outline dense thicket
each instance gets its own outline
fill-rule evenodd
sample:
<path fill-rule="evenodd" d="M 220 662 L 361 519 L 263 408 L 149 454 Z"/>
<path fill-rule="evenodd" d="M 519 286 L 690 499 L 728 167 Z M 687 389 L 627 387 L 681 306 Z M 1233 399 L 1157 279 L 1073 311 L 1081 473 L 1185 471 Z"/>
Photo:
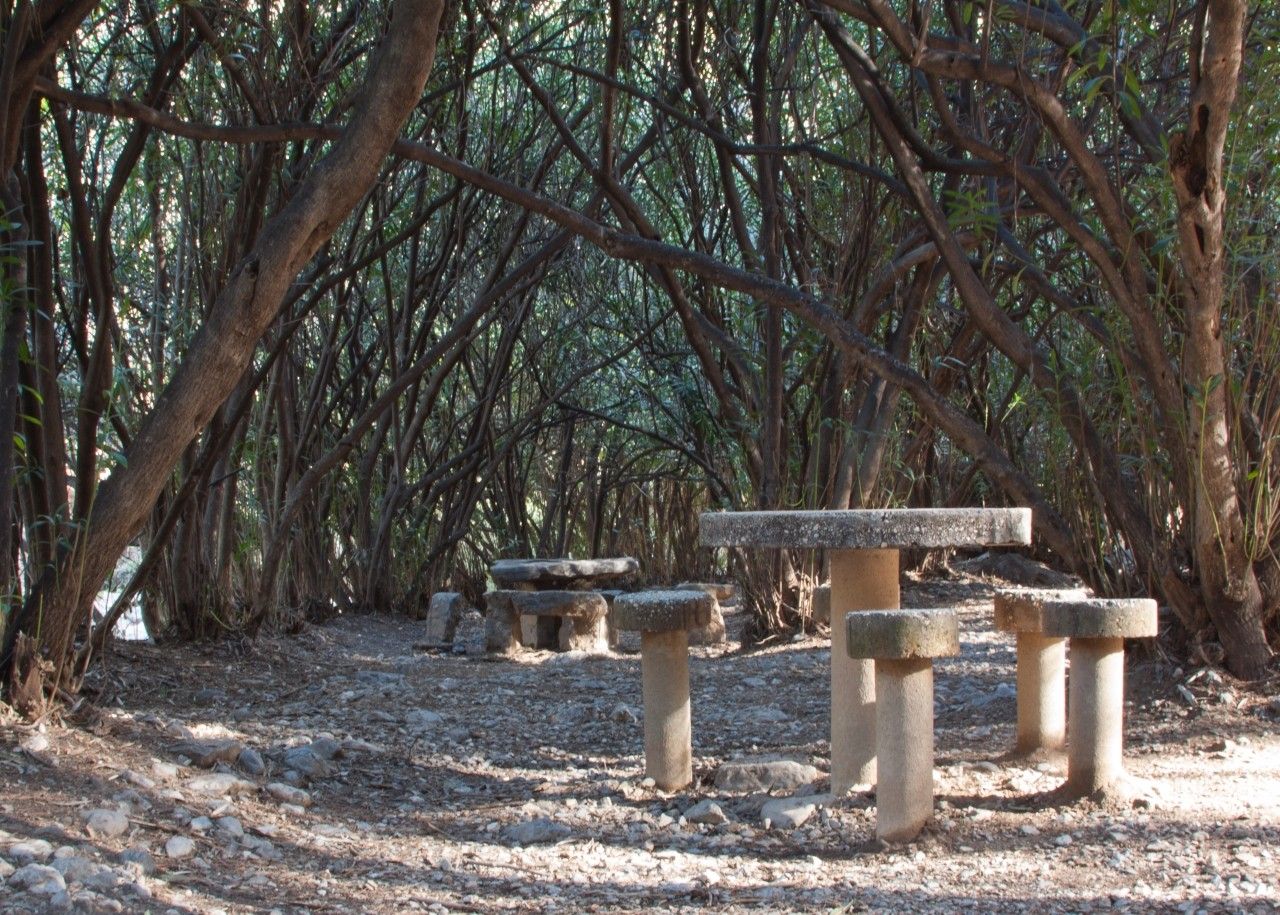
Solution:
<path fill-rule="evenodd" d="M 139 600 L 152 634 L 190 638 L 258 630 L 340 610 L 414 611 L 441 587 L 479 596 L 488 562 L 500 556 L 636 554 L 653 582 L 712 574 L 717 558 L 696 548 L 696 513 L 714 507 L 1025 504 L 1035 509 L 1038 547 L 1106 591 L 1155 593 L 1175 612 L 1186 649 L 1255 677 L 1270 658 L 1280 591 L 1276 439 L 1280 418 L 1275 101 L 1280 15 L 1270 3 L 1088 0 L 568 3 L 106 4 L 45 0 L 5 4 L 0 145 L 5 197 L 0 464 L 13 472 L 0 497 L 5 670 L 11 702 L 34 704 L 52 682 L 73 683 L 122 610 Z M 733 557 L 757 594 L 763 628 L 793 626 L 820 557 Z M 123 554 L 124 589 L 94 627 L 94 597 Z"/>

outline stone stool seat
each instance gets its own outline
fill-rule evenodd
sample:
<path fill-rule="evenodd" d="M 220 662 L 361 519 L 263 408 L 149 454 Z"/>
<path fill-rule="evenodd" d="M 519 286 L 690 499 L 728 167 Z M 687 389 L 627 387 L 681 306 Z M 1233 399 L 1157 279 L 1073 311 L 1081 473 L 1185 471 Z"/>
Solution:
<path fill-rule="evenodd" d="M 1062 750 L 1066 742 L 1066 640 L 1046 635 L 1041 631 L 1040 608 L 1046 601 L 1087 599 L 1083 589 L 1047 589 L 1015 588 L 998 590 L 994 596 L 995 625 L 998 630 L 1015 633 L 1016 643 L 1017 726 L 1015 752 L 1024 755 Z"/>
<path fill-rule="evenodd" d="M 606 654 L 608 649 L 605 626 L 609 608 L 604 596 L 594 591 L 544 590 L 540 591 L 498 590 L 486 594 L 487 616 L 486 640 L 491 651 L 512 651 L 519 647 L 519 616 L 568 619 L 573 626 L 560 629 L 560 649 L 565 650 L 579 650 Z"/>
<path fill-rule="evenodd" d="M 1082 797 L 1108 791 L 1123 777 L 1124 639 L 1157 636 L 1157 606 L 1155 600 L 1078 598 L 1043 602 L 1039 607 L 1039 630 L 1047 637 L 1068 639 L 1071 665 L 1069 680 L 1068 775 L 1064 791 L 1069 796 Z"/>
<path fill-rule="evenodd" d="M 692 761 L 688 659 L 688 631 L 708 625 L 716 599 L 701 590 L 668 590 L 629 593 L 617 596 L 612 603 L 612 622 L 621 631 L 640 631 L 644 725 L 645 771 L 663 791 L 678 790 L 692 782 Z"/>
<path fill-rule="evenodd" d="M 874 610 L 846 614 L 846 646 L 849 657 L 874 661 L 876 708 L 875 729 L 879 776 L 876 791 L 878 837 L 887 841 L 907 841 L 917 835 L 933 811 L 933 658 L 959 654 L 958 621 L 953 609 L 930 609 L 926 610 Z"/>

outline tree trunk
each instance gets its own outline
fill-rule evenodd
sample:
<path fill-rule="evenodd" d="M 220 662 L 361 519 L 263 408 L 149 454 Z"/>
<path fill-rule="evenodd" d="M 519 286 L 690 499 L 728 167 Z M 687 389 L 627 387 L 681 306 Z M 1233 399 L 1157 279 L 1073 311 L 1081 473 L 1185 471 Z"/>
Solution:
<path fill-rule="evenodd" d="M 1181 259 L 1186 281 L 1186 332 L 1184 375 L 1187 403 L 1189 449 L 1193 464 L 1193 547 L 1201 594 L 1226 653 L 1227 666 L 1244 679 L 1260 679 L 1272 655 L 1265 635 L 1262 593 L 1248 553 L 1229 435 L 1228 377 L 1222 338 L 1225 274 L 1224 227 L 1227 197 L 1223 181 L 1223 152 L 1239 78 L 1247 7 L 1245 0 L 1209 0 L 1204 25 L 1201 59 L 1190 63 L 1199 80 L 1193 84 L 1187 130 L 1174 136 L 1170 145 L 1171 175 L 1179 203 L 1178 220 Z"/>
<path fill-rule="evenodd" d="M 7 637 L 3 671 L 7 683 L 11 670 L 13 640 L 18 632 L 39 633 L 42 649 L 62 677 L 71 650 L 74 631 L 86 616 L 92 600 L 128 543 L 138 534 L 179 457 L 234 388 L 263 333 L 275 317 L 297 273 L 333 233 L 372 184 L 403 123 L 419 100 L 434 57 L 443 0 L 402 0 L 393 9 L 392 22 L 359 96 L 352 105 L 353 116 L 346 130 L 297 189 L 291 200 L 265 227 L 251 251 L 236 268 L 169 385 L 145 420 L 128 453 L 128 461 L 102 483 L 89 522 L 55 576 L 46 576 L 23 607 Z"/>

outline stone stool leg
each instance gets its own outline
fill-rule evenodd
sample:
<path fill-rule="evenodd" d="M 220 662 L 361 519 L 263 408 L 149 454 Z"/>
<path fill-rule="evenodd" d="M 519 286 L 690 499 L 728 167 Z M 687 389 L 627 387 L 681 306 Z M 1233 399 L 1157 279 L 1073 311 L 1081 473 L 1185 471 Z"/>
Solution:
<path fill-rule="evenodd" d="M 1041 750 L 1060 750 L 1065 745 L 1066 729 L 1066 639 L 1043 636 L 1033 632 L 1019 630 L 1016 635 L 1017 667 L 1016 679 L 1017 693 L 1017 727 L 1016 752 L 1025 754 Z"/>
<path fill-rule="evenodd" d="M 1122 638 L 1072 638 L 1070 645 L 1071 656 L 1067 794 L 1084 797 L 1112 786 L 1122 777 L 1124 659 Z"/>
<path fill-rule="evenodd" d="M 545 650 L 558 650 L 560 645 L 560 630 L 562 619 L 557 616 L 549 616 L 539 615 L 535 617 L 534 632 L 535 641 L 533 647 Z"/>
<path fill-rule="evenodd" d="M 875 660 L 876 720 L 876 747 L 879 777 L 876 788 L 877 836 L 886 841 L 906 841 L 918 834 L 932 814 L 934 741 L 933 726 L 933 672 L 931 659 L 881 660 Z"/>
<path fill-rule="evenodd" d="M 520 616 L 513 611 L 508 603 L 490 601 L 486 606 L 485 623 L 485 632 L 486 650 L 492 653 L 509 654 L 518 650 L 522 644 L 519 636 L 520 628 Z"/>
<path fill-rule="evenodd" d="M 646 773 L 662 790 L 673 791 L 682 788 L 692 782 L 692 767 L 688 646 L 687 632 L 679 630 L 666 632 L 641 632 L 641 653 Z"/>
<path fill-rule="evenodd" d="M 596 617 L 566 617 L 560 628 L 559 635 L 559 648 L 565 651 L 583 651 L 591 653 L 607 653 L 608 647 L 607 614 Z"/>
<path fill-rule="evenodd" d="M 895 608 L 900 605 L 899 576 L 899 554 L 897 549 L 834 550 L 829 553 L 831 580 L 830 604 L 832 644 L 831 661 L 831 791 L 838 797 L 856 785 L 870 785 L 876 782 L 876 704 L 874 661 L 849 658 L 846 649 L 845 613 L 852 611 Z"/>

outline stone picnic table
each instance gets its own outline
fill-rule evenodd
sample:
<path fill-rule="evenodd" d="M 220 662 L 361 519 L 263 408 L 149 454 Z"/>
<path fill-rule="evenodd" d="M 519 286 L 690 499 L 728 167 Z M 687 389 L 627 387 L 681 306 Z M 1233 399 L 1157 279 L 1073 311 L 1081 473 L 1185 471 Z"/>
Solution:
<path fill-rule="evenodd" d="M 506 641 L 516 639 L 533 647 L 555 650 L 559 648 L 593 650 L 607 647 L 607 600 L 599 591 L 602 586 L 632 574 L 639 569 L 639 561 L 630 557 L 587 559 L 552 558 L 496 560 L 489 569 L 497 590 L 486 595 L 491 619 L 505 615 L 515 618 L 515 629 Z M 491 650 L 504 640 L 500 625 L 494 625 L 486 638 Z M 526 619 L 532 623 L 532 631 L 522 633 Z"/>
<path fill-rule="evenodd" d="M 840 796 L 856 785 L 874 785 L 876 780 L 874 662 L 847 656 L 845 614 L 852 611 L 900 608 L 899 550 L 910 548 L 950 548 L 1025 545 L 1031 541 L 1031 510 L 1024 508 L 944 508 L 936 509 L 894 509 L 710 512 L 700 515 L 700 544 L 705 547 L 812 548 L 828 550 L 831 594 L 831 791 Z"/>

